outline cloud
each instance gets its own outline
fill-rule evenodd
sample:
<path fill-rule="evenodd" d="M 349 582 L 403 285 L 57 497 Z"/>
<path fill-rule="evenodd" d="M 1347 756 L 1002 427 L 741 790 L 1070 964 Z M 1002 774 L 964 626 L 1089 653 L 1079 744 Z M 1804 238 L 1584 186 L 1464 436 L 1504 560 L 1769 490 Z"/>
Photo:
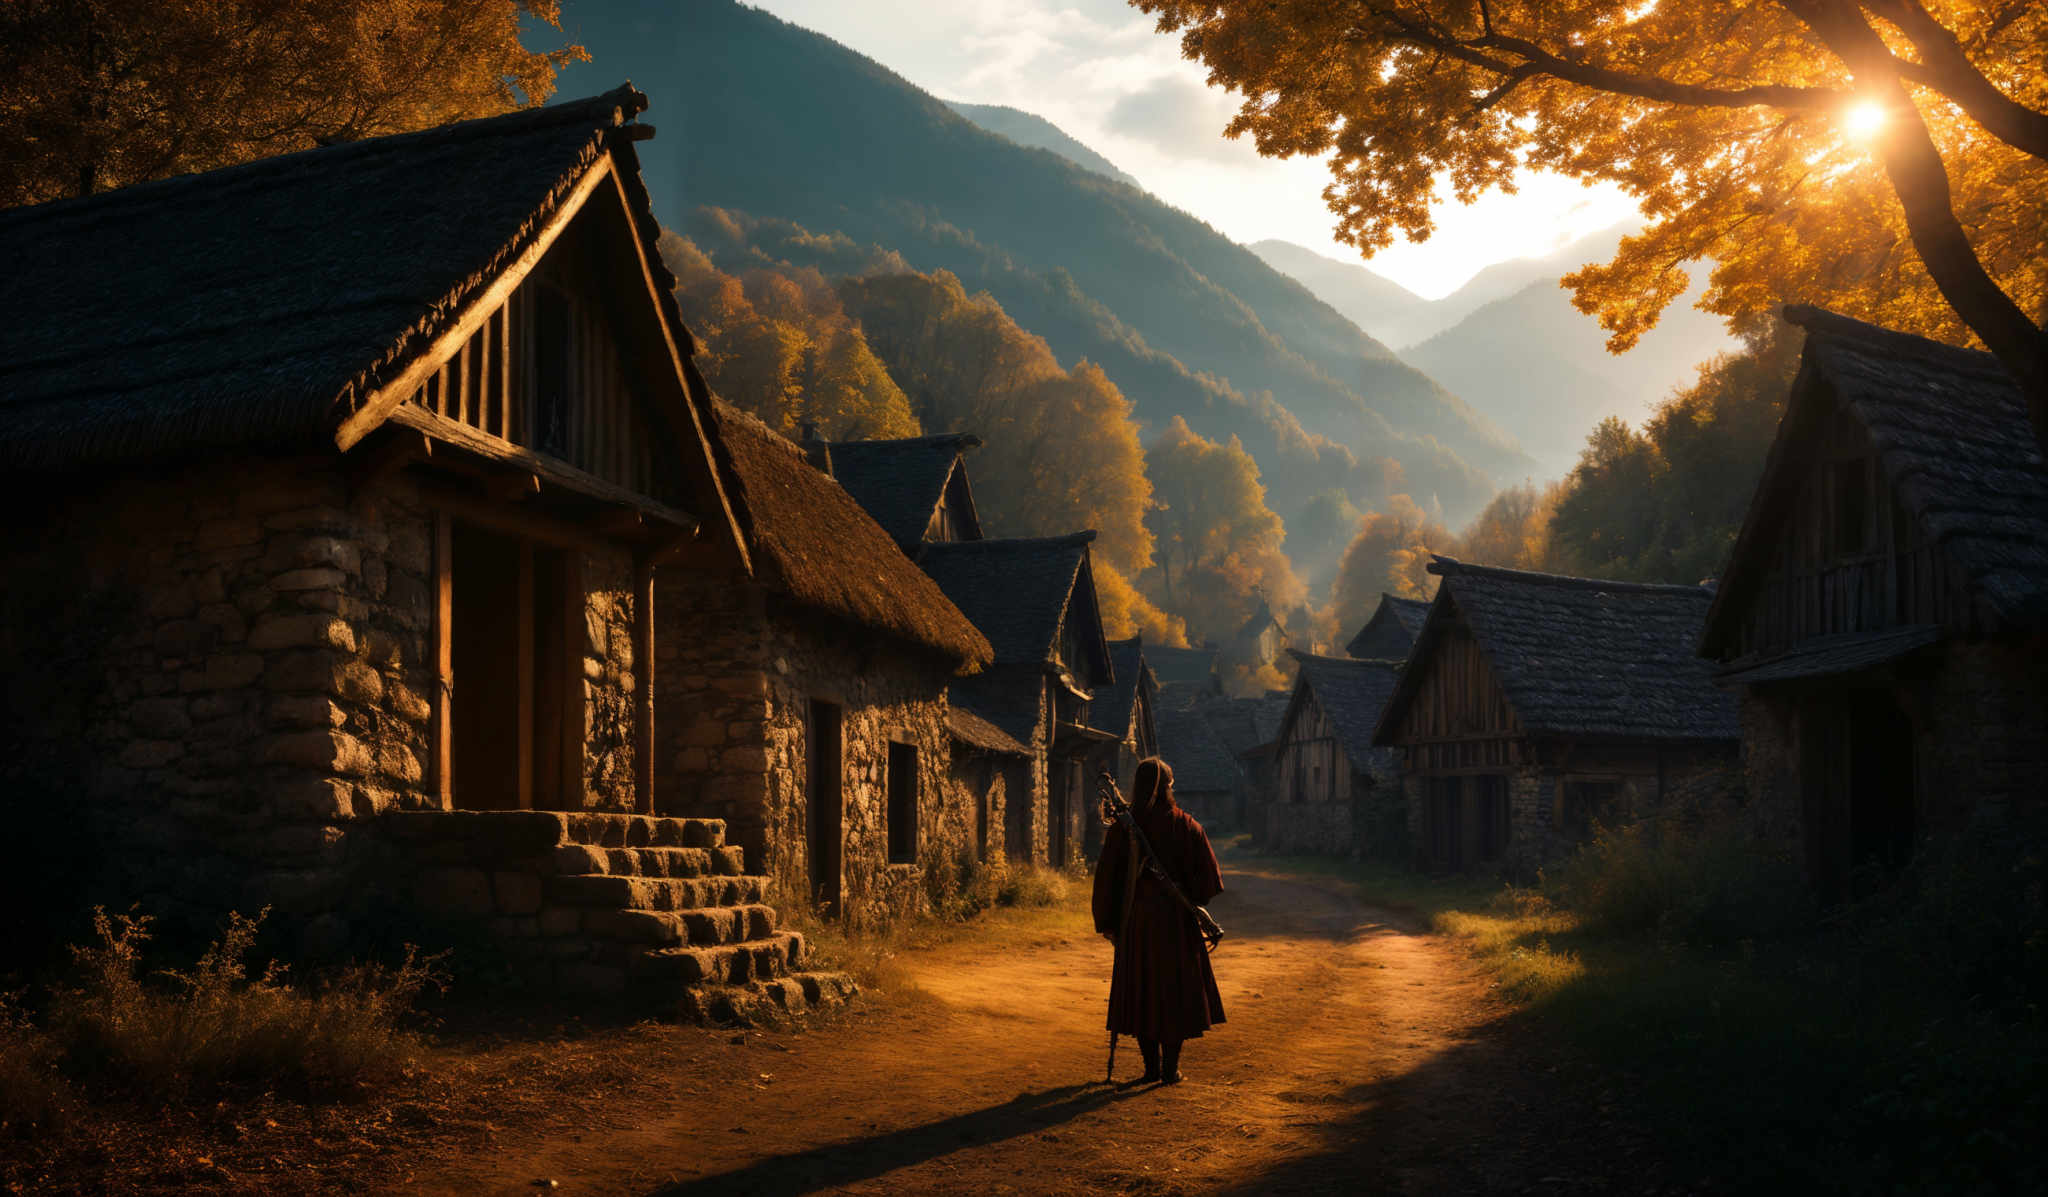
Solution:
<path fill-rule="evenodd" d="M 1181 76 L 1166 75 L 1120 97 L 1109 110 L 1105 124 L 1110 131 L 1148 143 L 1174 158 L 1201 159 L 1241 164 L 1255 154 L 1245 141 L 1226 139 L 1221 131 L 1235 113 L 1236 105 L 1228 94 L 1210 89 Z"/>

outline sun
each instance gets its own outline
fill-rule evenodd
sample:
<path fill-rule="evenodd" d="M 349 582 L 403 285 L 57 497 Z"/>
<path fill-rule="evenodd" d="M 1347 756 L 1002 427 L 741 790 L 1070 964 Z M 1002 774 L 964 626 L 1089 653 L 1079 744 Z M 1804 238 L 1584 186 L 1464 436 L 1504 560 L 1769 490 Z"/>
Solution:
<path fill-rule="evenodd" d="M 1867 138 L 1876 134 L 1886 123 L 1888 115 L 1883 105 L 1876 101 L 1862 101 L 1847 108 L 1843 116 L 1844 126 L 1851 135 L 1858 138 Z"/>

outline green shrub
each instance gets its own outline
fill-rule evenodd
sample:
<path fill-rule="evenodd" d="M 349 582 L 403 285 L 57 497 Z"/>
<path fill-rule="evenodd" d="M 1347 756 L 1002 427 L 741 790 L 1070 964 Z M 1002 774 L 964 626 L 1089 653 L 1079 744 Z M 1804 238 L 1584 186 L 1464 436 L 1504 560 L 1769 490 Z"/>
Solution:
<path fill-rule="evenodd" d="M 1602 828 L 1545 883 L 1550 896 L 1577 914 L 1583 930 L 1618 935 L 1657 935 L 1685 941 L 1724 943 L 1776 935 L 1810 917 L 1812 907 L 1797 863 L 1773 852 L 1735 828 L 1711 828 L 1698 833 L 1660 833 L 1654 825 L 1638 824 L 1620 829 Z"/>
<path fill-rule="evenodd" d="M 252 977 L 244 965 L 266 912 L 251 919 L 232 913 L 222 934 L 190 971 L 167 970 L 148 980 L 142 976 L 142 948 L 149 938 L 147 917 L 94 911 L 95 944 L 72 949 L 82 983 L 55 995 L 46 1024 L 67 1071 L 110 1087 L 169 1097 L 192 1097 L 243 1083 L 314 1097 L 352 1089 L 400 1069 L 416 1055 L 417 1038 L 398 1024 L 424 988 L 437 983 L 436 959 L 422 960 L 410 951 L 394 970 L 365 964 L 338 971 L 313 988 L 288 985 L 284 966 L 274 962 Z"/>

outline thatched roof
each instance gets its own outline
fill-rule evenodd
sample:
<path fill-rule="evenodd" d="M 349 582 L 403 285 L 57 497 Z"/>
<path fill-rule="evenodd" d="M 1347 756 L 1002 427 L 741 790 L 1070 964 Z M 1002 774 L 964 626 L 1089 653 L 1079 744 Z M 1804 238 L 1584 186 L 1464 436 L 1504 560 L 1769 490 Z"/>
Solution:
<path fill-rule="evenodd" d="M 834 480 L 809 464 L 800 448 L 751 415 L 720 401 L 715 404 L 715 441 L 728 494 L 764 585 L 778 586 L 799 602 L 865 627 L 876 629 L 945 654 L 970 671 L 987 665 L 992 657 L 988 641 L 847 493 Z"/>
<path fill-rule="evenodd" d="M 902 439 L 836 442 L 829 445 L 833 476 L 899 544 L 907 548 L 921 542 L 939 503 L 951 487 L 966 501 L 960 514 L 974 527 L 976 540 L 980 531 L 960 458 L 967 450 L 981 446 L 980 438 L 965 433 Z"/>
<path fill-rule="evenodd" d="M 1201 712 L 1192 708 L 1169 708 L 1162 706 L 1154 712 L 1160 757 L 1174 770 L 1175 789 L 1184 792 L 1220 792 L 1232 790 L 1240 776 L 1237 760 L 1227 744 Z"/>
<path fill-rule="evenodd" d="M 1283 739 L 1310 694 L 1328 719 L 1339 744 L 1355 769 L 1366 770 L 1385 759 L 1388 749 L 1374 747 L 1373 735 L 1396 687 L 1401 669 L 1401 662 L 1333 657 L 1290 651 L 1300 668 L 1280 735 Z"/>
<path fill-rule="evenodd" d="M 0 468 L 53 471 L 234 450 L 332 450 L 332 432 L 382 381 L 397 374 L 532 241 L 589 166 L 613 152 L 664 297 L 673 285 L 651 243 L 657 231 L 624 123 L 646 107 L 645 96 L 625 86 L 604 95 L 420 132 L 316 149 L 0 214 Z M 670 298 L 665 313 L 680 347 L 691 343 Z"/>
<path fill-rule="evenodd" d="M 1714 592 L 1705 587 L 1625 583 L 1477 566 L 1438 556 L 1429 568 L 1443 579 L 1421 635 L 1381 719 L 1373 741 L 1384 746 L 1428 669 L 1431 650 L 1446 628 L 1462 617 L 1526 733 L 1674 740 L 1732 740 L 1739 737 L 1736 699 L 1712 682 L 1711 667 L 1692 652 Z"/>
<path fill-rule="evenodd" d="M 1032 663 L 1020 665 L 995 665 L 971 677 L 956 679 L 950 687 L 949 698 L 954 709 L 968 712 L 996 728 L 1024 747 L 1039 744 L 1043 741 L 1045 678 L 1042 664 Z"/>
<path fill-rule="evenodd" d="M 1097 730 L 1122 738 L 1129 734 L 1141 686 L 1153 685 L 1145 661 L 1145 652 L 1140 636 L 1127 639 L 1107 642 L 1115 678 L 1112 684 L 1096 693 L 1090 704 L 1090 724 Z"/>
<path fill-rule="evenodd" d="M 1101 678 L 1113 680 L 1113 671 L 1101 630 L 1089 561 L 1089 547 L 1097 533 L 1086 531 L 1063 536 L 934 543 L 923 546 L 917 563 L 988 639 L 997 664 L 1047 665 L 1057 660 L 1063 621 L 1078 619 L 1083 647 L 1095 657 Z"/>
<path fill-rule="evenodd" d="M 1859 421 L 1873 444 L 1884 479 L 1929 542 L 1936 544 L 1967 577 L 1997 623 L 2020 629 L 2048 623 L 2048 470 L 2032 434 L 2025 397 L 1995 357 L 1884 329 L 1800 304 L 1786 307 L 1786 319 L 1808 330 L 1802 365 L 1701 642 L 1703 652 L 1717 656 L 1729 622 L 1740 618 L 1766 569 L 1785 505 L 1796 490 L 1797 472 L 1808 468 L 1804 446 L 1818 431 L 1832 399 Z"/>
<path fill-rule="evenodd" d="M 974 749 L 1005 755 L 1029 757 L 1031 751 L 1014 737 L 986 719 L 956 704 L 948 709 L 948 728 L 953 739 Z"/>
<path fill-rule="evenodd" d="M 1378 606 L 1360 630 L 1345 646 L 1346 653 L 1353 658 L 1381 660 L 1405 659 L 1420 631 L 1430 605 L 1427 600 L 1401 598 L 1382 592 Z"/>

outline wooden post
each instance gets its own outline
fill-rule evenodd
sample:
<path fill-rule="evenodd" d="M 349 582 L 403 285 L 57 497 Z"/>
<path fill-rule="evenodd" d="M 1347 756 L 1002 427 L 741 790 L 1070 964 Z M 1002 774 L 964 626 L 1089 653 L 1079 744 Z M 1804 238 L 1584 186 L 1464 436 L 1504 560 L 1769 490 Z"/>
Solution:
<path fill-rule="evenodd" d="M 534 804 L 534 788 L 535 600 L 534 549 L 531 541 L 521 540 L 518 546 L 518 573 L 516 587 L 517 620 L 516 669 L 517 805 L 520 810 L 531 810 Z"/>
<path fill-rule="evenodd" d="M 637 810 L 644 814 L 655 814 L 654 791 L 653 687 L 654 683 L 654 569 L 649 553 L 636 554 L 634 611 L 632 635 L 635 685 L 634 698 L 635 778 Z"/>
<path fill-rule="evenodd" d="M 586 806 L 585 780 L 587 700 L 583 664 L 585 652 L 586 597 L 581 554 L 573 550 L 564 553 L 562 576 L 562 609 L 556 615 L 564 630 L 562 650 L 564 654 L 564 713 L 560 723 L 561 743 L 559 789 L 563 810 L 580 810 Z"/>
<path fill-rule="evenodd" d="M 453 573 L 454 565 L 452 520 L 446 511 L 437 511 L 435 515 L 434 546 L 434 592 L 435 598 L 433 632 L 436 678 L 432 720 L 432 770 L 437 801 L 442 810 L 453 810 L 452 745 L 453 662 L 452 635 Z"/>

